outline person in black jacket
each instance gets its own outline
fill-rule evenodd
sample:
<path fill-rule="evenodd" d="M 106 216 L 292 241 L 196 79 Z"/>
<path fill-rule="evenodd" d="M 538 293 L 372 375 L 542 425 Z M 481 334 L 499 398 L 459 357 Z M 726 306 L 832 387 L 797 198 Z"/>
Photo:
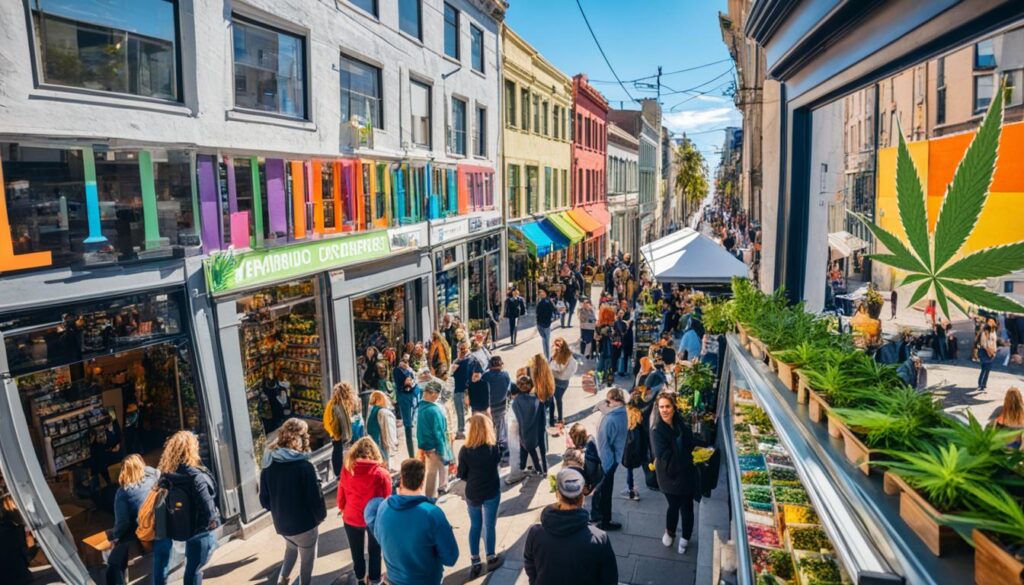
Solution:
<path fill-rule="evenodd" d="M 511 346 L 516 346 L 517 332 L 517 319 L 526 314 L 526 303 L 522 296 L 520 296 L 518 290 L 513 288 L 507 295 L 504 305 L 504 310 L 505 316 L 508 321 Z"/>
<path fill-rule="evenodd" d="M 487 414 L 477 413 L 470 417 L 468 437 L 458 456 L 458 477 L 465 482 L 465 497 L 471 522 L 469 534 L 471 561 L 470 580 L 478 577 L 483 571 L 479 548 L 482 533 L 485 543 L 488 572 L 498 568 L 502 562 L 501 556 L 496 554 L 496 524 L 498 508 L 500 501 L 499 465 L 501 458 L 493 424 Z"/>
<path fill-rule="evenodd" d="M 542 341 L 543 352 L 546 360 L 550 360 L 550 332 L 553 319 L 556 313 L 556 309 L 551 300 L 547 298 L 547 294 L 545 290 L 541 289 L 538 293 L 538 300 L 536 308 L 536 326 Z"/>
<path fill-rule="evenodd" d="M 157 522 L 157 538 L 153 546 L 153 585 L 166 585 L 167 572 L 174 540 L 184 540 L 186 557 L 184 581 L 185 585 L 195 585 L 202 582 L 203 568 L 208 561 L 216 545 L 215 530 L 220 526 L 221 518 L 216 502 L 216 487 L 211 474 L 201 463 L 198 437 L 192 432 L 183 430 L 176 433 L 167 440 L 158 466 L 161 475 L 158 484 L 161 488 L 187 494 L 187 507 L 191 513 L 189 535 L 173 534 L 161 533 L 161 522 Z"/>
<path fill-rule="evenodd" d="M 576 468 L 561 469 L 556 478 L 556 503 L 542 510 L 540 523 L 531 526 L 527 534 L 524 553 L 524 567 L 531 585 L 564 585 L 578 583 L 592 585 L 613 585 L 618 582 L 617 563 L 614 551 L 606 533 L 598 528 L 590 525 L 587 511 L 583 507 L 585 478 Z"/>
<path fill-rule="evenodd" d="M 310 443 L 307 423 L 300 419 L 292 418 L 285 421 L 278 431 L 277 437 L 264 454 L 259 491 L 260 505 L 271 513 L 275 530 L 285 539 L 286 548 L 277 583 L 289 583 L 293 566 L 298 558 L 300 563 L 299 578 L 300 585 L 310 585 L 318 538 L 318 527 L 326 518 L 326 510 L 319 479 L 314 467 L 309 461 Z"/>
<path fill-rule="evenodd" d="M 700 444 L 693 436 L 690 424 L 677 412 L 674 395 L 662 392 L 657 399 L 657 413 L 651 429 L 651 444 L 655 459 L 655 467 L 660 491 L 665 495 L 668 505 L 666 516 L 666 530 L 661 542 L 667 547 L 671 547 L 680 516 L 682 520 L 682 533 L 679 539 L 677 552 L 684 555 L 692 534 L 694 521 L 694 501 L 700 501 L 699 475 L 692 459 L 692 450 Z"/>
<path fill-rule="evenodd" d="M 33 578 L 28 564 L 37 551 L 27 546 L 27 531 L 14 502 L 11 496 L 5 495 L 0 503 L 0 565 L 3 569 L 4 575 L 4 582 L 13 585 L 26 585 L 32 582 Z"/>

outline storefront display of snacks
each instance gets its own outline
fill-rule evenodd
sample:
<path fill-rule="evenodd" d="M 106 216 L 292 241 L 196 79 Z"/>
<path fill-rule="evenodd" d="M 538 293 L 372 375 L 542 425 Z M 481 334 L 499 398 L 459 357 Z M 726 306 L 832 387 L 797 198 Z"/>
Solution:
<path fill-rule="evenodd" d="M 768 415 L 755 402 L 737 402 L 735 407 L 733 433 L 736 448 L 744 513 L 743 517 L 751 561 L 758 583 L 782 585 L 829 585 L 843 583 L 842 571 L 832 555 L 834 546 L 820 524 L 819 516 L 810 503 L 809 497 L 789 455 L 781 444 Z M 737 398 L 738 387 L 734 387 L 733 398 Z"/>

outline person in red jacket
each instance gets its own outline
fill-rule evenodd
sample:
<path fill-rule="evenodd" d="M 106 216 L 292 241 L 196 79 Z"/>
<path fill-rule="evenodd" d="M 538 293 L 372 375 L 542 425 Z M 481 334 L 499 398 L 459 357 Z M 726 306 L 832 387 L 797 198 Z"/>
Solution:
<path fill-rule="evenodd" d="M 392 494 L 391 479 L 386 469 L 386 465 L 378 448 L 371 438 L 363 437 L 354 444 L 346 454 L 337 492 L 337 504 L 342 517 L 344 528 L 351 551 L 355 575 L 359 583 L 379 584 L 381 579 L 381 548 L 372 533 L 368 531 L 364 517 L 364 510 L 368 502 L 374 498 L 386 498 Z M 364 553 L 364 546 L 368 546 L 369 560 L 369 579 L 367 580 L 367 562 Z"/>

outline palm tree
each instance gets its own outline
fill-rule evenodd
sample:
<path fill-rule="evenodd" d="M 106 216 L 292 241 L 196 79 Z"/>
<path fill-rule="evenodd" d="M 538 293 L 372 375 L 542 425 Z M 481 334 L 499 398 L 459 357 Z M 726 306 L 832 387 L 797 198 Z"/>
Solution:
<path fill-rule="evenodd" d="M 692 141 L 684 136 L 680 145 L 676 148 L 674 153 L 677 172 L 675 179 L 675 185 L 676 189 L 683 192 L 687 202 L 692 205 L 698 205 L 708 194 L 708 171 L 705 159 Z"/>

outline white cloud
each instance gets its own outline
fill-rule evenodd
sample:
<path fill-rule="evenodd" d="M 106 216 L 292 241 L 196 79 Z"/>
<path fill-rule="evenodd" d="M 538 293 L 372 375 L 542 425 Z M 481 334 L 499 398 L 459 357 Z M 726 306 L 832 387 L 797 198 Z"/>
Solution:
<path fill-rule="evenodd" d="M 693 132 L 712 129 L 718 127 L 733 125 L 738 126 L 741 121 L 740 111 L 733 107 L 720 107 L 707 109 L 664 113 L 663 124 L 670 130 L 676 132 Z"/>

